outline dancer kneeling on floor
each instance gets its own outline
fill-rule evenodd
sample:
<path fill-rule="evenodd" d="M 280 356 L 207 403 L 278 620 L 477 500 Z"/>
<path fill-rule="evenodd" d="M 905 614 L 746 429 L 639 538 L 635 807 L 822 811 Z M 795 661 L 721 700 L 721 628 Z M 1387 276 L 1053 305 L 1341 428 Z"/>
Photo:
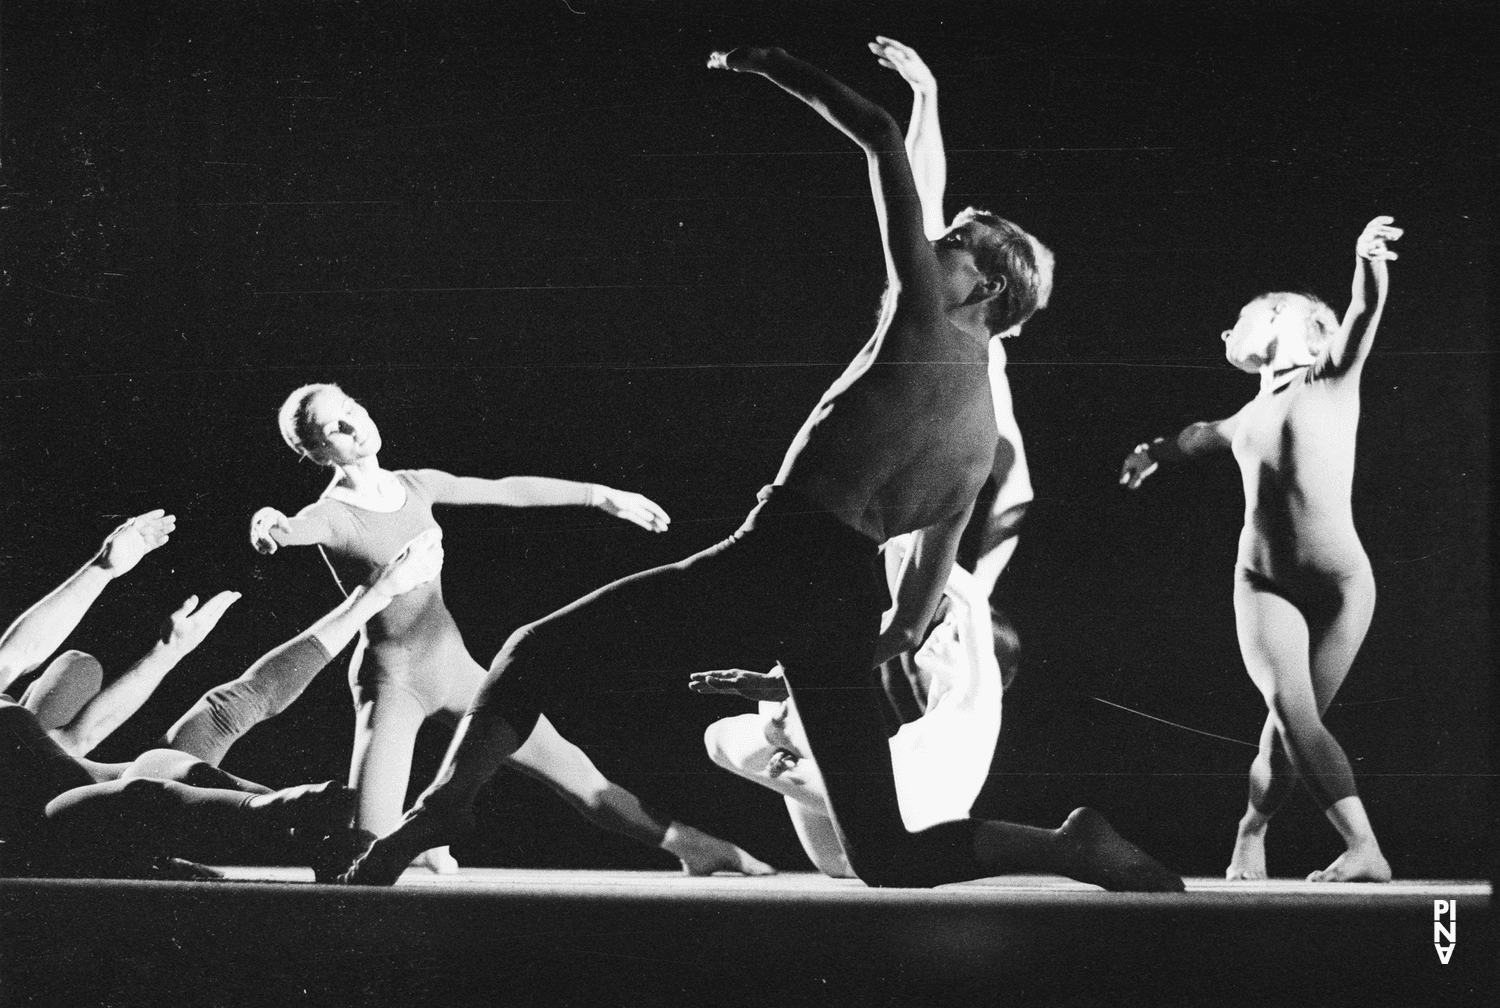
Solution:
<path fill-rule="evenodd" d="M 993 632 L 980 580 L 955 563 L 931 627 L 919 647 L 882 664 L 881 675 L 889 707 L 891 761 L 903 824 L 914 833 L 945 821 L 964 819 L 988 776 L 1001 722 L 1002 665 L 1014 669 L 1011 637 Z M 704 737 L 709 756 L 717 765 L 781 794 L 807 856 L 820 871 L 833 877 L 854 877 L 830 815 L 827 792 L 793 702 L 788 697 L 780 668 L 768 674 L 731 670 L 695 673 L 689 687 L 703 694 L 736 694 L 759 702 L 759 713 L 723 718 L 709 727 Z M 899 536 L 883 545 L 888 579 L 894 584 L 909 553 L 910 536 Z"/>
<path fill-rule="evenodd" d="M 970 819 L 945 822 L 913 834 L 904 827 L 892 772 L 877 665 L 911 646 L 931 621 L 979 487 L 992 470 L 998 435 L 986 369 L 990 336 L 1022 323 L 1045 302 L 1051 283 L 1051 254 L 1015 224 L 982 212 L 966 213 L 940 240 L 929 244 L 900 130 L 890 115 L 811 65 L 776 49 L 742 49 L 713 55 L 710 66 L 765 76 L 814 108 L 866 151 L 890 283 L 877 331 L 826 394 L 796 436 L 773 484 L 733 538 L 680 562 L 624 578 L 511 635 L 457 733 L 437 780 L 393 833 L 376 842 L 348 873 L 350 883 L 391 884 L 416 853 L 471 829 L 473 798 L 547 714 L 565 738 L 575 726 L 596 739 L 641 728 L 612 720 L 593 685 L 650 670 L 667 687 L 691 672 L 744 664 L 746 654 L 783 667 L 852 870 L 872 886 L 925 886 L 1014 872 L 1055 872 L 1114 889 L 1180 891 L 1181 879 L 1115 833 L 1099 813 L 1080 808 L 1056 830 Z M 892 536 L 915 532 L 886 628 L 880 624 L 890 601 L 878 546 Z"/>

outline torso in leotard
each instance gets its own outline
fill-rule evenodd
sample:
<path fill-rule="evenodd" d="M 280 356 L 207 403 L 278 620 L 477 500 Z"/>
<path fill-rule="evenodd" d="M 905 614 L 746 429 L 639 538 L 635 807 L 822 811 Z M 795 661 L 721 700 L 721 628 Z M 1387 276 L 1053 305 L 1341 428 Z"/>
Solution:
<path fill-rule="evenodd" d="M 371 683 L 394 676 L 423 696 L 430 710 L 444 701 L 444 696 L 428 697 L 434 681 L 473 672 L 474 663 L 464 650 L 459 630 L 444 602 L 439 578 L 394 598 L 387 608 L 368 622 L 364 630 L 364 648 L 358 667 L 352 671 L 360 682 Z M 330 530 L 324 548 L 344 591 L 365 582 L 374 570 L 394 558 L 403 546 L 422 532 L 438 526 L 431 511 L 434 501 L 442 496 L 443 481 L 454 478 L 438 470 L 400 470 L 393 473 L 407 493 L 404 505 L 394 512 L 375 511 L 326 497 L 300 512 L 299 516 L 324 518 Z"/>
<path fill-rule="evenodd" d="M 1245 523 L 1240 540 L 1239 565 L 1276 582 L 1315 574 L 1340 575 L 1368 563 L 1354 528 L 1351 498 L 1359 404 L 1357 386 L 1320 380 L 1315 367 L 1274 392 L 1263 392 L 1239 412 L 1231 445 L 1242 474 L 1246 502 Z"/>

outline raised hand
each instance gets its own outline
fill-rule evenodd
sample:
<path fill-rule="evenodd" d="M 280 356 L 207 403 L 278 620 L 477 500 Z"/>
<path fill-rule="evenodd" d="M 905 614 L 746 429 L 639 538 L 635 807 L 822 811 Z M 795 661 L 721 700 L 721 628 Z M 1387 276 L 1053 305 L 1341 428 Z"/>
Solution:
<path fill-rule="evenodd" d="M 662 508 L 641 494 L 619 490 L 596 484 L 592 504 L 610 514 L 632 522 L 649 531 L 660 532 L 667 531 L 671 519 Z"/>
<path fill-rule="evenodd" d="M 119 577 L 133 568 L 145 554 L 165 544 L 175 527 L 175 516 L 165 514 L 163 510 L 158 509 L 129 519 L 119 526 L 106 538 L 93 562 L 112 577 Z"/>
<path fill-rule="evenodd" d="M 177 652 L 179 656 L 186 655 L 196 648 L 213 629 L 230 606 L 241 598 L 241 592 L 225 591 L 217 594 L 199 607 L 197 595 L 190 597 L 164 621 L 160 637 L 161 643 Z"/>
<path fill-rule="evenodd" d="M 788 699 L 788 693 L 784 679 L 779 670 L 768 673 L 760 673 L 739 669 L 730 669 L 693 673 L 690 677 L 689 688 L 695 692 L 708 695 L 738 695 L 753 701 L 779 702 Z"/>
<path fill-rule="evenodd" d="M 1118 483 L 1132 490 L 1139 488 L 1143 481 L 1159 468 L 1159 463 L 1149 455 L 1150 444 L 1142 442 L 1133 451 L 1124 461 Z"/>
<path fill-rule="evenodd" d="M 1360 258 L 1374 262 L 1394 260 L 1398 258 L 1396 253 L 1387 248 L 1386 242 L 1398 240 L 1403 233 L 1403 229 L 1393 227 L 1393 218 L 1389 216 L 1378 216 L 1367 224 L 1356 243 L 1356 253 Z"/>
<path fill-rule="evenodd" d="M 374 574 L 369 584 L 372 592 L 390 597 L 400 595 L 435 579 L 440 572 L 444 555 L 441 529 L 435 527 L 425 531 L 405 545 L 397 555 Z"/>
<path fill-rule="evenodd" d="M 741 47 L 728 51 L 716 51 L 711 54 L 706 65 L 711 69 L 732 70 L 738 72 L 761 72 L 773 53 L 782 51 L 777 49 L 746 47 Z"/>
<path fill-rule="evenodd" d="M 934 75 L 914 49 L 888 37 L 877 36 L 875 41 L 868 44 L 869 49 L 875 54 L 881 66 L 897 71 L 915 91 L 930 95 L 937 93 L 937 83 Z"/>

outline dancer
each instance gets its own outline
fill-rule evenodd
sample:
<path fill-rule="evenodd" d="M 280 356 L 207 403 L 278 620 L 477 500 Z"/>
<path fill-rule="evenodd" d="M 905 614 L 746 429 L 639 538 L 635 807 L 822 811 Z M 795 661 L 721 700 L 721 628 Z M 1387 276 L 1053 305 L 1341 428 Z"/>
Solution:
<path fill-rule="evenodd" d="M 1240 649 L 1248 672 L 1269 707 L 1251 769 L 1248 807 L 1239 824 L 1228 879 L 1266 879 L 1265 835 L 1271 818 L 1300 776 L 1343 839 L 1347 848 L 1327 869 L 1309 874 L 1309 882 L 1387 881 L 1392 877 L 1356 788 L 1349 760 L 1321 721 L 1352 664 L 1372 619 L 1376 593 L 1371 566 L 1355 531 L 1351 502 L 1361 373 L 1385 305 L 1389 283 L 1387 262 L 1397 257 L 1385 244 L 1402 236 L 1388 215 L 1373 219 L 1358 237 L 1351 301 L 1340 325 L 1329 306 L 1309 294 L 1264 294 L 1243 307 L 1236 325 L 1222 334 L 1229 363 L 1260 378 L 1259 394 L 1236 414 L 1222 421 L 1194 423 L 1175 435 L 1138 446 L 1125 460 L 1119 482 L 1134 490 L 1163 463 L 1230 449 L 1241 467 L 1246 506 L 1236 565 L 1234 601 Z"/>
<path fill-rule="evenodd" d="M 346 858 L 350 837 L 330 848 L 325 843 L 348 828 L 354 796 L 333 782 L 278 792 L 219 771 L 179 752 L 157 748 L 125 763 L 99 763 L 83 756 L 137 710 L 168 671 L 200 644 L 239 594 L 224 591 L 199 608 L 194 597 L 173 613 L 150 653 L 104 690 L 99 662 L 80 652 L 67 652 L 30 686 L 22 704 L 0 698 L 0 851 L 4 857 L 3 874 L 77 874 L 203 878 L 204 871 L 178 859 L 181 854 L 236 850 L 230 839 L 288 840 L 295 829 L 296 843 L 314 861 Z M 108 538 L 96 558 L 16 621 L 4 636 L 2 651 L 13 668 L 37 665 L 71 632 L 106 582 L 131 570 L 146 552 L 167 543 L 173 520 L 159 511 L 127 521 Z M 393 564 L 372 591 L 390 590 L 410 564 Z"/>
<path fill-rule="evenodd" d="M 640 727 L 615 724 L 590 685 L 650 668 L 668 684 L 684 673 L 739 664 L 743 654 L 780 662 L 818 764 L 851 868 L 871 886 L 925 886 L 1015 871 L 1057 872 L 1119 890 L 1179 890 L 1182 880 L 1117 835 L 1097 812 L 1080 808 L 1057 831 L 967 818 L 909 834 L 902 824 L 874 666 L 913 645 L 937 605 L 978 488 L 991 471 L 998 433 L 985 365 L 988 337 L 1023 322 L 1047 299 L 1051 259 L 1039 242 L 1008 221 L 971 209 L 935 244 L 924 240 L 921 209 L 899 129 L 890 115 L 818 69 L 777 49 L 742 49 L 713 55 L 709 66 L 763 75 L 810 105 L 866 151 L 890 283 L 877 330 L 798 432 L 775 480 L 735 536 L 686 560 L 620 580 L 511 635 L 459 729 L 439 776 L 395 832 L 375 843 L 345 877 L 354 884 L 391 884 L 414 853 L 471 829 L 474 796 L 547 713 L 564 737 L 586 727 L 595 738 Z M 880 625 L 889 598 L 877 549 L 888 537 L 916 532 L 896 589 L 894 612 Z"/>
<path fill-rule="evenodd" d="M 905 829 L 915 832 L 946 821 L 965 818 L 988 776 L 1001 721 L 1002 671 L 993 646 L 987 603 L 978 579 L 956 564 L 951 569 L 935 621 L 920 647 L 883 664 L 881 674 L 895 730 L 889 739 L 895 786 Z M 854 877 L 829 812 L 827 793 L 795 707 L 787 693 L 781 668 L 766 674 L 734 669 L 693 674 L 689 688 L 704 694 L 736 694 L 759 702 L 759 713 L 722 718 L 704 733 L 709 756 L 717 765 L 781 794 L 807 856 L 821 872 L 836 877 Z M 911 535 L 892 538 L 883 547 L 888 582 L 893 588 L 909 551 Z"/>
<path fill-rule="evenodd" d="M 487 479 L 457 477 L 432 469 L 388 471 L 379 466 L 380 432 L 366 410 L 334 384 L 313 384 L 294 390 L 280 410 L 280 430 L 292 450 L 335 471 L 321 499 L 290 518 L 273 508 L 261 508 L 251 521 L 251 544 L 266 554 L 282 546 L 317 545 L 324 549 L 339 582 L 363 579 L 407 539 L 423 529 L 435 529 L 432 505 L 591 506 L 655 532 L 666 531 L 671 520 L 662 509 L 643 495 L 598 485 L 534 476 Z M 359 793 L 357 826 L 378 835 L 390 831 L 401 821 L 417 731 L 429 716 L 451 724 L 468 708 L 486 674 L 467 651 L 457 626 L 444 603 L 440 581 L 436 580 L 373 617 L 363 629 L 349 671 L 357 711 L 350 783 Z M 583 753 L 544 723 L 523 750 L 510 754 L 507 765 L 546 783 L 597 826 L 674 853 L 690 875 L 727 871 L 767 875 L 772 869 L 732 844 L 681 824 L 659 824 L 630 794 L 604 778 Z M 281 679 L 252 671 L 240 681 L 204 695 L 191 727 L 181 724 L 170 740 L 208 758 L 236 734 L 285 707 L 303 691 L 312 673 Z M 456 872 L 457 864 L 445 848 L 423 853 L 420 861 L 433 871 Z"/>
<path fill-rule="evenodd" d="M 1007 373 L 1008 357 L 1003 340 L 1020 335 L 1020 323 L 991 336 L 987 344 L 989 378 L 999 436 L 991 475 L 996 492 L 987 512 L 973 572 L 985 597 L 989 597 L 1019 543 L 1019 530 L 1033 496 L 1022 436 L 1014 412 L 1013 399 Z M 913 90 L 913 103 L 905 144 L 922 210 L 924 233 L 931 242 L 939 239 L 950 229 L 943 209 L 948 169 L 938 113 L 938 87 L 934 74 L 914 49 L 888 37 L 878 36 L 869 46 L 881 66 L 897 71 Z M 994 634 L 1008 638 L 1008 650 L 1014 657 L 1020 646 L 1007 617 L 993 609 Z M 1005 669 L 1007 687 L 1016 670 L 1013 663 Z M 956 227 L 961 214 L 952 220 Z"/>

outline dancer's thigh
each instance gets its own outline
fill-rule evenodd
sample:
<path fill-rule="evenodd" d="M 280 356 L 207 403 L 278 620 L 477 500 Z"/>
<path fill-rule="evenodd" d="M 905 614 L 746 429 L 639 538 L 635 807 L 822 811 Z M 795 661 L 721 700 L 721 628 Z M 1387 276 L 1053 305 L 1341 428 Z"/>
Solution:
<path fill-rule="evenodd" d="M 1242 657 L 1248 673 L 1272 712 L 1280 716 L 1295 710 L 1315 710 L 1309 660 L 1309 633 L 1307 621 L 1301 609 L 1258 576 L 1241 571 L 1236 579 L 1234 598 L 1237 633 Z"/>
<path fill-rule="evenodd" d="M 545 712 L 564 737 L 580 742 L 579 729 L 607 727 L 612 711 L 637 706 L 664 690 L 685 690 L 690 672 L 739 664 L 769 669 L 776 662 L 782 618 L 773 596 L 736 557 L 710 551 L 683 562 L 629 576 L 596 591 L 512 635 L 496 659 L 477 704 L 522 712 L 520 730 L 529 731 L 537 713 Z"/>

